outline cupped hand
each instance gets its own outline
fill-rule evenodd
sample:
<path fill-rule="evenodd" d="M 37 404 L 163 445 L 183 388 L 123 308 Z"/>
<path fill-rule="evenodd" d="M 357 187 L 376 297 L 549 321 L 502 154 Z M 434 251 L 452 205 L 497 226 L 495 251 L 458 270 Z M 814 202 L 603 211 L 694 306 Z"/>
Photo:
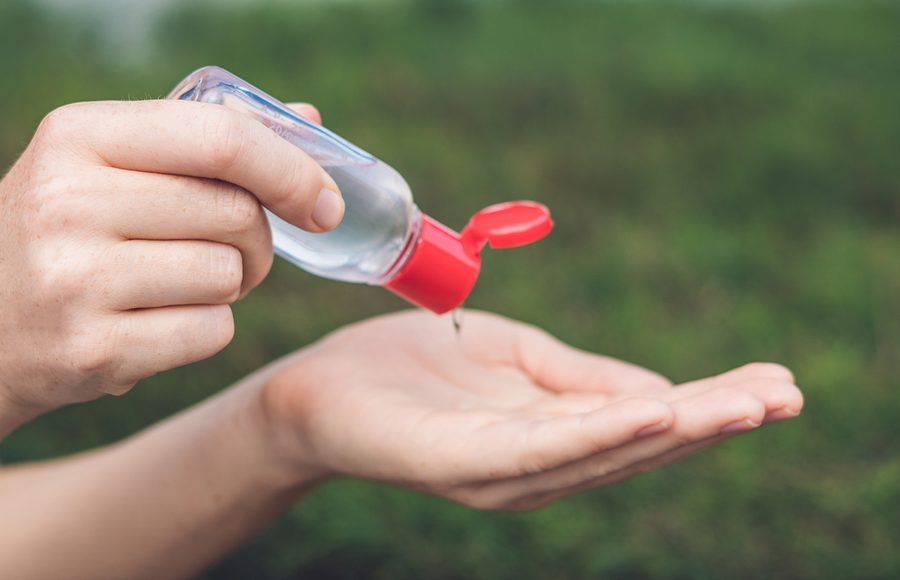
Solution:
<path fill-rule="evenodd" d="M 484 509 L 531 509 L 580 490 L 607 485 L 668 463 L 766 423 L 797 416 L 804 402 L 789 370 L 776 364 L 754 363 L 715 377 L 675 386 L 660 375 L 623 362 L 570 348 L 538 329 L 494 315 L 468 311 L 458 338 L 449 320 L 418 311 L 380 317 L 337 331 L 312 347 L 277 363 L 271 370 L 264 397 L 268 415 L 277 428 L 280 454 L 298 468 L 324 476 L 343 475 L 394 483 Z"/>
<path fill-rule="evenodd" d="M 230 341 L 234 329 L 229 305 L 257 285 L 266 275 L 272 262 L 272 240 L 263 206 L 305 230 L 318 232 L 333 228 L 340 220 L 344 206 L 334 181 L 311 158 L 258 122 L 219 105 L 174 101 L 80 103 L 63 107 L 47 115 L 23 155 L 0 183 L 0 414 L 16 412 L 5 407 L 46 408 L 127 391 L 141 378 L 213 355 Z M 318 113 L 308 105 L 297 109 L 318 122 Z"/>

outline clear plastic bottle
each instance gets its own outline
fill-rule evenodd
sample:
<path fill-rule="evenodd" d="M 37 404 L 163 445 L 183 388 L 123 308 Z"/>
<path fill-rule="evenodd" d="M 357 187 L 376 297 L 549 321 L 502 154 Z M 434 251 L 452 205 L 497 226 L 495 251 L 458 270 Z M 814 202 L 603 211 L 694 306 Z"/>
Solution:
<path fill-rule="evenodd" d="M 449 311 L 460 304 L 473 286 L 480 267 L 479 251 L 487 241 L 494 247 L 512 247 L 533 242 L 550 232 L 552 224 L 546 207 L 529 202 L 501 204 L 478 213 L 463 234 L 458 234 L 421 213 L 413 201 L 410 188 L 400 174 L 386 164 L 325 128 L 310 122 L 267 94 L 223 69 L 211 66 L 199 69 L 187 77 L 174 89 L 168 98 L 220 104 L 249 115 L 307 153 L 327 171 L 339 186 L 345 202 L 345 215 L 338 227 L 327 233 L 310 233 L 296 227 L 267 211 L 272 230 L 275 249 L 279 255 L 303 269 L 326 278 L 384 286 L 414 303 L 438 312 Z M 474 227 L 480 214 L 483 227 Z"/>

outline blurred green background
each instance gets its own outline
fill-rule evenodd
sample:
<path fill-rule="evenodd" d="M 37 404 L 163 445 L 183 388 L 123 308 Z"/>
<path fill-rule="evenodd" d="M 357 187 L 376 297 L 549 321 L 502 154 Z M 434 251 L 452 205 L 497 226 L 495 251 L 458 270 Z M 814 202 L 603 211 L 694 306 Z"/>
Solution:
<path fill-rule="evenodd" d="M 183 3 L 150 27 L 148 12 L 47 5 L 8 0 L 0 4 L 0 164 L 11 165 L 46 111 L 76 100 L 158 98 L 199 65 L 219 64 L 280 98 L 317 103 L 328 126 L 394 165 L 409 179 L 420 206 L 449 225 L 461 226 L 474 210 L 501 199 L 537 199 L 552 207 L 559 228 L 544 242 L 528 249 L 487 255 L 483 277 L 468 304 L 540 325 L 575 345 L 650 366 L 681 382 L 756 360 L 780 361 L 794 369 L 808 402 L 800 420 L 771 427 L 671 467 L 528 514 L 477 513 L 443 501 L 357 481 L 331 485 L 313 495 L 208 573 L 209 578 L 900 578 L 900 76 L 900 6 L 894 2 L 483 2 Z M 5 462 L 48 458 L 117 440 L 211 394 L 282 353 L 302 347 L 339 325 L 406 306 L 380 289 L 323 281 L 278 262 L 268 282 L 235 309 L 239 332 L 231 347 L 212 360 L 151 379 L 127 396 L 62 410 L 21 430 L 1 445 Z"/>

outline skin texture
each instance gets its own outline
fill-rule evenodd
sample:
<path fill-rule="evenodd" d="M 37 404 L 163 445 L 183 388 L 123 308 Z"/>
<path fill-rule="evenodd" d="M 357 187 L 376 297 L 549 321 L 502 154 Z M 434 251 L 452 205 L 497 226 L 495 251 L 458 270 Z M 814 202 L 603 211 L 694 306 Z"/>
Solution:
<path fill-rule="evenodd" d="M 191 102 L 148 101 L 80 103 L 57 109 L 44 119 L 26 150 L 0 184 L 0 368 L 0 435 L 25 420 L 60 405 L 126 392 L 141 378 L 211 356 L 232 340 L 233 322 L 229 305 L 261 283 L 273 260 L 271 234 L 262 207 L 267 206 L 285 219 L 309 231 L 324 231 L 313 219 L 316 200 L 323 189 L 338 190 L 332 179 L 308 156 L 256 122 L 222 106 Z M 306 105 L 299 110 L 317 120 L 315 109 Z"/>
<path fill-rule="evenodd" d="M 789 372 L 777 364 L 752 364 L 722 375 L 674 387 L 655 373 L 615 360 L 572 349 L 532 327 L 493 315 L 467 312 L 461 340 L 455 338 L 450 320 L 419 311 L 379 317 L 338 331 L 310 347 L 270 365 L 225 392 L 117 445 L 61 460 L 12 467 L 0 470 L 0 515 L 17 525 L 0 527 L 0 561 L 9 578 L 177 578 L 195 575 L 315 487 L 336 477 L 357 477 L 392 483 L 482 509 L 526 510 L 585 489 L 601 487 L 665 464 L 752 429 L 766 421 L 796 416 L 804 401 Z"/>
<path fill-rule="evenodd" d="M 764 424 L 797 416 L 804 402 L 790 372 L 780 365 L 759 363 L 679 386 L 649 370 L 566 346 L 539 329 L 494 315 L 469 310 L 458 338 L 449 319 L 418 311 L 384 316 L 347 327 L 262 369 L 224 392 L 117 444 L 67 458 L 0 468 L 0 519 L 15 525 L 0 526 L 0 576 L 14 578 L 138 579 L 188 577 L 201 571 L 318 485 L 338 477 L 355 477 L 395 484 L 480 509 L 527 510 L 586 489 L 601 487 L 671 462 Z M 316 165 L 252 123 L 191 103 L 105 103 L 67 108 L 48 117 L 32 144 L 0 186 L 0 438 L 35 415 L 65 403 L 125 392 L 141 377 L 208 356 L 229 342 L 233 328 L 228 305 L 258 284 L 271 264 L 271 246 L 261 204 L 303 227 L 315 228 L 311 199 L 328 180 Z M 178 147 L 184 131 L 192 137 L 209 132 L 219 137 L 189 151 Z M 299 110 L 317 120 L 316 110 L 301 106 Z M 273 173 L 291 178 L 272 181 Z"/>
<path fill-rule="evenodd" d="M 455 337 L 449 320 L 418 311 L 376 318 L 338 331 L 292 359 L 269 382 L 266 392 L 268 415 L 287 429 L 285 458 L 299 457 L 298 468 L 307 472 L 358 477 L 393 483 L 483 509 L 533 509 L 571 493 L 620 481 L 769 422 L 797 416 L 804 402 L 790 372 L 780 365 L 755 363 L 721 375 L 675 387 L 661 375 L 623 362 L 573 349 L 535 328 L 494 315 L 468 311 L 460 338 Z"/>

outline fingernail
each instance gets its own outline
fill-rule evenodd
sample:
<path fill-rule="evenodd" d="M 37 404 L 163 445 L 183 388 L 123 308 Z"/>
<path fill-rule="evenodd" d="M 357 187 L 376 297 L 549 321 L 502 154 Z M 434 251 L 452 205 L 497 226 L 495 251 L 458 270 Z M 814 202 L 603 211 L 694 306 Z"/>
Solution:
<path fill-rule="evenodd" d="M 325 230 L 331 230 L 339 224 L 343 217 L 345 209 L 345 204 L 341 196 L 331 189 L 323 188 L 319 193 L 312 215 L 312 220 L 320 227 Z"/>
<path fill-rule="evenodd" d="M 735 421 L 726 425 L 719 430 L 720 434 L 725 434 L 736 433 L 751 430 L 759 426 L 761 424 L 750 419 L 745 419 L 743 420 Z"/>
<path fill-rule="evenodd" d="M 670 426 L 665 422 L 661 422 L 645 427 L 636 432 L 635 435 L 636 438 L 641 438 L 650 436 L 667 430 Z"/>
<path fill-rule="evenodd" d="M 785 407 L 782 408 L 767 414 L 763 422 L 767 424 L 796 417 L 799 413 L 792 409 Z"/>

